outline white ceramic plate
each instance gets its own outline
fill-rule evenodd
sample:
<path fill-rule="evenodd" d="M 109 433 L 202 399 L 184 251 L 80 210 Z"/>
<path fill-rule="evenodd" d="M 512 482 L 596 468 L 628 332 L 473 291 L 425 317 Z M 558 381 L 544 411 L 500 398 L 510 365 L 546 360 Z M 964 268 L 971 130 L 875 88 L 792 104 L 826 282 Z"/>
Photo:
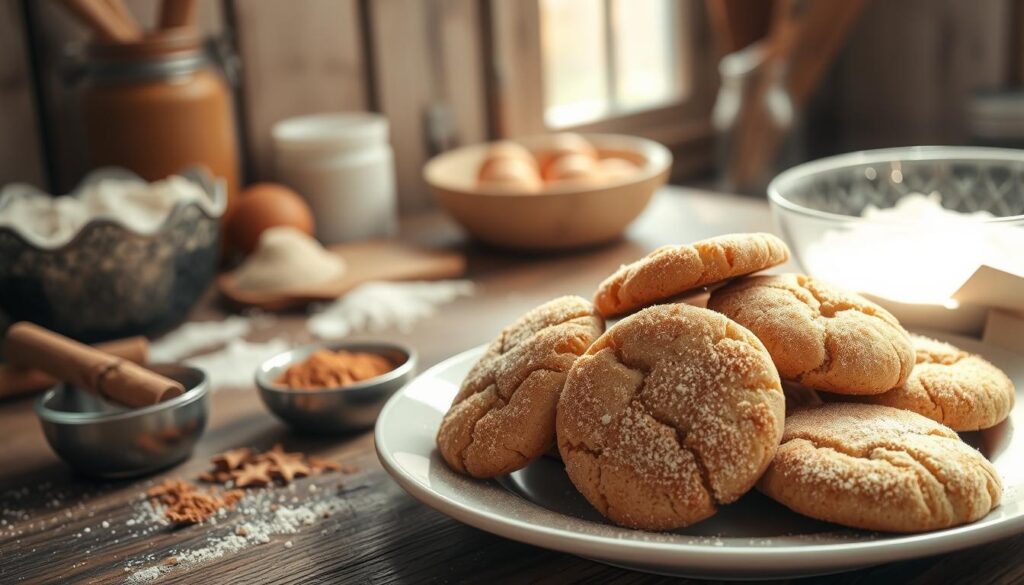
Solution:
<path fill-rule="evenodd" d="M 940 336 L 968 351 L 979 353 L 1007 372 L 1018 389 L 1017 406 L 1008 421 L 981 433 L 965 433 L 962 438 L 983 451 L 994 463 L 1006 486 L 1002 505 L 985 518 L 973 524 L 925 534 L 895 535 L 858 531 L 802 517 L 754 491 L 706 521 L 679 531 L 659 533 L 630 530 L 609 524 L 574 490 L 559 461 L 546 457 L 517 472 L 494 481 L 473 480 L 450 471 L 435 449 L 435 433 L 466 372 L 483 351 L 482 347 L 467 351 L 431 368 L 391 398 L 379 416 L 375 431 L 376 447 L 383 466 L 405 490 L 425 504 L 464 523 L 504 537 L 629 568 L 677 576 L 743 579 L 800 576 L 838 572 L 872 565 L 953 551 L 1024 532 L 1024 433 L 1016 435 L 1013 428 L 1024 424 L 1024 360 L 1008 352 L 968 339 Z"/>

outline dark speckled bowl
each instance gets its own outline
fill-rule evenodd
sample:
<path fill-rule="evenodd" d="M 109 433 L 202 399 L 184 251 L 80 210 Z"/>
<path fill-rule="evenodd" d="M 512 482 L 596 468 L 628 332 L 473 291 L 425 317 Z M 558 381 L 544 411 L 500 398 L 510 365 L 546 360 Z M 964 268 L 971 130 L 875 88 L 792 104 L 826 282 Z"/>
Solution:
<path fill-rule="evenodd" d="M 226 204 L 225 186 L 200 169 L 190 170 L 181 174 L 201 184 L 210 196 L 212 204 L 182 203 L 173 209 L 161 227 L 151 234 L 140 234 L 115 221 L 101 218 L 90 221 L 67 243 L 54 249 L 43 249 L 26 240 L 18 230 L 0 225 L 0 313 L 0 321 L 28 320 L 80 340 L 91 342 L 142 334 L 155 334 L 179 324 L 210 284 L 218 263 L 220 230 L 219 221 Z M 136 177 L 127 171 L 115 169 L 99 169 L 84 179 L 78 188 L 107 177 Z M 0 197 L 0 212 L 5 204 L 5 198 Z"/>

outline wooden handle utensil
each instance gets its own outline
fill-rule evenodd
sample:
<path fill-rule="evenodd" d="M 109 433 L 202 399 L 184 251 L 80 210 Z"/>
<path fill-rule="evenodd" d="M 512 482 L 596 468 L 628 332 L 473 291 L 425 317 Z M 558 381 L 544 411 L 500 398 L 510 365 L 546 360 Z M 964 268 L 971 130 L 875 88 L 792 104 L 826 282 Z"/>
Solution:
<path fill-rule="evenodd" d="M 141 31 L 136 27 L 134 31 L 130 25 L 125 23 L 104 0 L 61 0 L 63 4 L 88 26 L 92 28 L 101 39 L 108 42 L 117 42 L 121 43 L 137 41 L 141 38 Z"/>
<path fill-rule="evenodd" d="M 158 29 L 165 29 L 186 26 L 193 26 L 196 21 L 197 4 L 195 0 L 164 0 L 161 5 Z"/>

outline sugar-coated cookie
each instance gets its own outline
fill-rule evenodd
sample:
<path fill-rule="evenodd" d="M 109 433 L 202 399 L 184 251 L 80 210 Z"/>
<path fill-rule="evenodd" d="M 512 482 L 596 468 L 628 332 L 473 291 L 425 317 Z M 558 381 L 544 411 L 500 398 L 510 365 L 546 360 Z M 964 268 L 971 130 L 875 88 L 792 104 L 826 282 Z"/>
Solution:
<path fill-rule="evenodd" d="M 523 467 L 549 450 L 554 445 L 556 405 L 568 371 L 572 364 L 604 330 L 604 322 L 589 302 L 579 297 L 567 296 L 553 300 L 530 311 L 502 331 L 470 371 L 442 422 L 437 435 L 437 445 L 445 461 L 456 471 L 481 478 L 500 476 Z"/>
<path fill-rule="evenodd" d="M 762 492 L 798 513 L 822 520 L 862 529 L 898 532 L 917 532 L 939 529 L 979 520 L 999 504 L 1002 491 L 1001 482 L 994 467 L 977 451 L 961 441 L 951 429 L 915 413 L 885 406 L 847 403 L 832 403 L 820 407 L 798 411 L 787 418 L 783 439 L 774 460 L 758 484 Z"/>
<path fill-rule="evenodd" d="M 600 284 L 594 296 L 594 304 L 604 317 L 620 315 L 669 299 L 700 287 L 712 285 L 735 277 L 749 274 L 784 263 L 789 259 L 790 253 L 784 242 L 774 235 L 763 233 L 749 233 L 718 236 L 690 244 L 663 246 L 631 264 L 624 265 Z"/>
<path fill-rule="evenodd" d="M 767 347 L 782 378 L 795 381 L 813 388 L 841 394 L 861 395 L 882 393 L 905 383 L 914 365 L 914 351 L 908 334 L 890 313 L 859 295 L 800 274 L 745 277 L 711 293 L 707 307 L 720 312 L 751 330 Z"/>
<path fill-rule="evenodd" d="M 1015 401 L 1015 387 L 1003 371 L 979 356 L 963 351 L 949 344 L 913 334 L 911 338 L 916 354 L 916 363 L 906 383 L 897 388 L 881 394 L 858 397 L 857 401 L 884 405 L 913 411 L 948 426 L 956 431 L 969 431 L 989 428 L 1003 421 L 1012 409 Z"/>
<path fill-rule="evenodd" d="M 773 457 L 781 437 L 784 423 L 784 397 L 776 370 L 763 344 L 748 330 L 717 313 L 682 303 L 650 307 L 618 322 L 599 338 L 571 369 L 558 405 L 557 427 L 558 447 L 573 484 L 599 512 L 619 525 L 650 530 L 667 530 L 692 524 L 715 514 L 718 505 L 735 501 L 753 486 Z"/>

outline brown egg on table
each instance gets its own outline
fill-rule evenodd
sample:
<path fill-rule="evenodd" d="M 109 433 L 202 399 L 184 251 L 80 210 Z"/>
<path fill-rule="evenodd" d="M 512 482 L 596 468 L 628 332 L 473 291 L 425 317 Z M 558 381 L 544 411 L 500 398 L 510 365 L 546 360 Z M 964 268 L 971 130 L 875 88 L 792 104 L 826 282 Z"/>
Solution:
<path fill-rule="evenodd" d="M 587 155 L 576 153 L 570 153 L 562 156 L 550 163 L 545 170 L 543 178 L 550 186 L 597 186 L 604 183 L 605 179 L 597 160 Z"/>
<path fill-rule="evenodd" d="M 615 183 L 633 178 L 639 171 L 641 167 L 631 160 L 620 157 L 607 157 L 599 160 L 598 164 L 605 179 L 609 183 Z"/>
<path fill-rule="evenodd" d="M 560 133 L 547 136 L 536 152 L 536 156 L 542 175 L 546 175 L 546 170 L 553 162 L 566 155 L 571 154 L 582 155 L 595 160 L 599 157 L 596 148 L 588 141 L 580 135 L 573 133 Z"/>
<path fill-rule="evenodd" d="M 274 183 L 256 183 L 243 190 L 226 226 L 226 239 L 233 249 L 248 254 L 255 250 L 263 232 L 270 228 L 280 226 L 291 226 L 309 235 L 314 235 L 315 225 L 312 213 L 308 205 L 300 195 L 288 187 Z"/>
<path fill-rule="evenodd" d="M 493 192 L 533 194 L 541 191 L 543 184 L 532 159 L 528 161 L 516 158 L 498 159 L 493 161 L 482 171 L 478 184 L 479 188 Z"/>
<path fill-rule="evenodd" d="M 491 166 L 506 161 L 514 160 L 519 161 L 533 168 L 534 173 L 539 173 L 537 164 L 532 154 L 528 149 L 517 143 L 510 141 L 501 141 L 495 143 L 488 148 L 478 172 L 478 180 L 484 180 L 488 174 Z"/>

